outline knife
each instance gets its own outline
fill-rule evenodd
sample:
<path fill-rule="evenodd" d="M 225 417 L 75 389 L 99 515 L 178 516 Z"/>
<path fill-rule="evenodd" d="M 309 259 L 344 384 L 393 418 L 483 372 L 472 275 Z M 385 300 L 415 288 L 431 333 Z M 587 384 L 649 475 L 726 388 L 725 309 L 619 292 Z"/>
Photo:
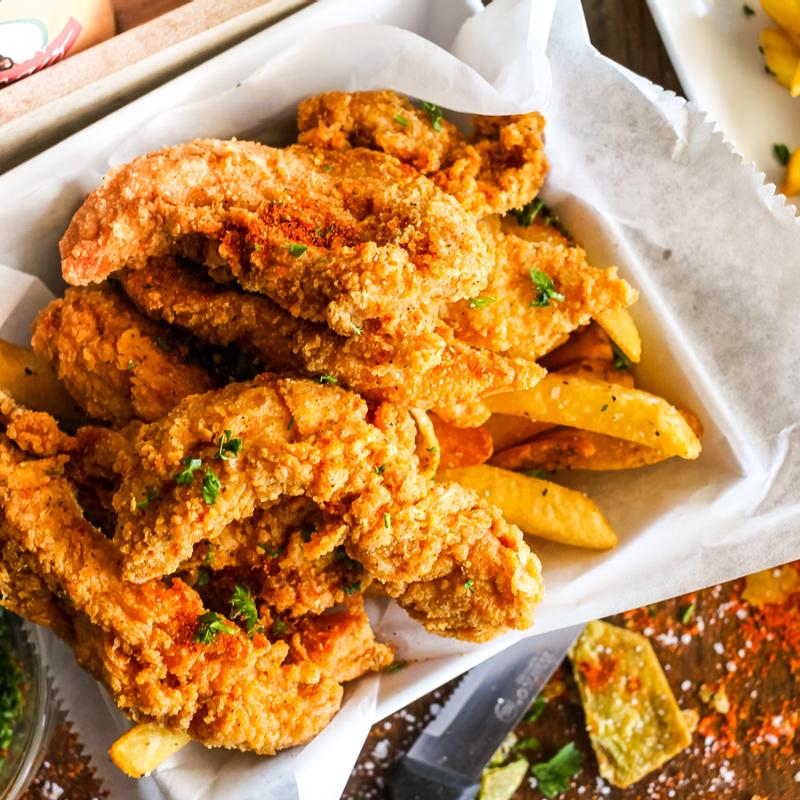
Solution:
<path fill-rule="evenodd" d="M 584 627 L 579 625 L 523 640 L 474 668 L 466 674 L 440 712 L 427 726 L 406 755 L 397 762 L 389 779 L 392 800 L 474 800 L 478 793 L 482 771 L 508 733 L 517 725 L 556 669 Z"/>

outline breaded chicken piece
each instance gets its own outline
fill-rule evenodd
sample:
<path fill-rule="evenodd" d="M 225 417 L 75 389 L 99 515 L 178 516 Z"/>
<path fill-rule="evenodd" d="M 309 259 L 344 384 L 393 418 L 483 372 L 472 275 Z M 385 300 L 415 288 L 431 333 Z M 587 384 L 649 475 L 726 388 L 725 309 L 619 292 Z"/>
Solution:
<path fill-rule="evenodd" d="M 168 257 L 152 261 L 142 269 L 122 273 L 119 277 L 127 294 L 144 313 L 180 327 L 212 345 L 233 345 L 269 370 L 297 372 L 320 376 L 320 380 L 341 383 L 373 401 L 390 401 L 426 409 L 470 402 L 490 394 L 533 386 L 545 372 L 532 362 L 500 356 L 487 350 L 480 350 L 454 339 L 451 331 L 441 323 L 435 331 L 400 341 L 387 337 L 340 337 L 325 326 L 296 318 L 263 296 L 216 284 L 187 263 Z"/>
<path fill-rule="evenodd" d="M 8 439 L 0 439 L 0 542 L 4 552 L 23 553 L 29 567 L 53 595 L 63 597 L 72 621 L 71 643 L 79 662 L 105 683 L 118 705 L 137 721 L 151 721 L 186 732 L 206 744 L 269 753 L 307 741 L 326 725 L 341 703 L 341 686 L 309 661 L 286 662 L 289 649 L 283 642 L 270 643 L 261 633 L 249 639 L 236 626 L 221 617 L 214 618 L 215 627 L 209 630 L 204 607 L 197 594 L 178 579 L 168 585 L 159 579 L 136 585 L 121 580 L 119 554 L 111 543 L 83 518 L 72 483 L 61 475 L 62 458 L 21 461 Z M 26 572 L 11 575 L 12 584 Z"/>
<path fill-rule="evenodd" d="M 329 676 L 340 682 L 350 681 L 368 672 L 383 669 L 393 661 L 393 653 L 390 647 L 376 641 L 364 609 L 363 598 L 358 596 L 347 601 L 343 606 L 316 617 L 307 617 L 299 621 L 295 633 L 290 637 L 291 655 L 303 662 L 311 662 L 317 665 L 325 676 Z"/>
<path fill-rule="evenodd" d="M 17 405 L 14 399 L 4 391 L 0 390 L 0 425 L 7 435 L 22 451 L 40 456 L 57 454 L 67 452 L 74 447 L 73 439 L 60 430 L 55 419 L 45 412 L 35 412 Z"/>
<path fill-rule="evenodd" d="M 52 302 L 41 311 L 34 322 L 32 343 L 34 351 L 54 365 L 59 378 L 76 401 L 91 417 L 120 424 L 134 419 L 153 420 L 162 416 L 186 395 L 209 390 L 214 382 L 200 366 L 184 362 L 185 353 L 179 347 L 167 353 L 164 337 L 169 333 L 164 325 L 150 320 L 137 311 L 122 294 L 109 287 L 67 290 L 64 298 Z"/>
<path fill-rule="evenodd" d="M 533 360 L 547 353 L 566 339 L 567 335 L 606 309 L 625 308 L 636 300 L 637 292 L 618 276 L 616 268 L 599 269 L 589 266 L 582 248 L 547 239 L 528 241 L 515 233 L 526 230 L 492 216 L 481 223 L 487 237 L 493 243 L 494 263 L 488 283 L 481 293 L 482 300 L 462 301 L 448 306 L 446 319 L 456 332 L 456 336 L 470 344 L 514 357 Z"/>
<path fill-rule="evenodd" d="M 213 542 L 228 526 L 285 497 L 302 495 L 346 524 L 344 544 L 347 554 L 424 624 L 441 633 L 480 641 L 511 627 L 527 628 L 542 590 L 538 564 L 517 528 L 504 522 L 500 514 L 474 494 L 454 484 L 435 484 L 420 474 L 415 451 L 416 427 L 408 411 L 385 403 L 371 412 L 362 398 L 334 386 L 264 375 L 253 381 L 186 399 L 161 421 L 139 427 L 130 452 L 123 450 L 113 467 L 122 475 L 114 501 L 118 519 L 115 541 L 124 555 L 124 576 L 139 582 L 174 571 L 203 540 Z M 219 459 L 227 432 L 241 441 L 236 458 Z M 454 586 L 470 584 L 469 597 L 450 598 Z M 339 541 L 338 534 L 326 539 L 326 546 Z"/>
<path fill-rule="evenodd" d="M 418 108 L 396 92 L 385 90 L 353 93 L 333 92 L 309 98 L 298 106 L 297 118 L 300 144 L 340 151 L 349 147 L 364 147 L 388 153 L 432 178 L 439 187 L 456 198 L 472 215 L 504 214 L 533 200 L 544 182 L 548 167 L 543 148 L 544 118 L 536 113 L 504 117 L 475 117 L 473 135 L 465 137 L 432 106 Z"/>
<path fill-rule="evenodd" d="M 245 289 L 266 295 L 296 317 L 324 323 L 342 336 L 415 334 L 435 327 L 438 302 L 472 296 L 486 282 L 486 247 L 473 222 L 457 202 L 422 175 L 387 155 L 363 149 L 321 152 L 298 146 L 276 149 L 252 142 L 200 140 L 146 155 L 111 171 L 100 188 L 90 195 L 73 218 L 60 244 L 64 277 L 71 284 L 98 282 L 122 267 L 141 268 L 153 256 L 182 253 L 207 266 L 216 277 L 233 278 Z"/>

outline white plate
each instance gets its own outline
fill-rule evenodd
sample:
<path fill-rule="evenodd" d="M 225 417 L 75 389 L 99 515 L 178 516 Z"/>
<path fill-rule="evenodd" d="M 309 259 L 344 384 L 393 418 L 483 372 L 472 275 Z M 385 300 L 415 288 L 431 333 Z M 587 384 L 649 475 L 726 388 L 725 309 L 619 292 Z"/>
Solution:
<path fill-rule="evenodd" d="M 745 15 L 742 0 L 647 0 L 668 52 L 688 98 L 710 115 L 740 152 L 766 174 L 769 181 L 780 185 L 783 170 L 772 153 L 773 143 L 785 143 L 792 150 L 800 146 L 800 99 L 793 98 L 765 70 L 763 57 L 759 52 L 759 32 L 767 25 L 774 24 L 761 9 L 758 0 L 750 0 L 749 4 L 756 12 L 754 16 Z"/>

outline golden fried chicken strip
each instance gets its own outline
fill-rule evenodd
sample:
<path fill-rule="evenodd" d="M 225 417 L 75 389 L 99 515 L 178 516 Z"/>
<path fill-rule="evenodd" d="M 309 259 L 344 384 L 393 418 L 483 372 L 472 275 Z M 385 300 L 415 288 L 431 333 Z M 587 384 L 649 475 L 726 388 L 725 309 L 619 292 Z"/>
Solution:
<path fill-rule="evenodd" d="M 298 106 L 297 118 L 300 143 L 318 148 L 341 150 L 351 147 L 365 147 L 388 153 L 432 178 L 439 187 L 453 196 L 473 215 L 503 214 L 523 206 L 535 198 L 544 180 L 548 167 L 543 148 L 544 119 L 537 113 L 505 117 L 475 117 L 473 134 L 466 138 L 434 108 L 418 108 L 396 92 L 385 90 L 352 93 L 332 92 L 309 98 Z"/>
<path fill-rule="evenodd" d="M 315 663 L 324 674 L 340 682 L 350 681 L 370 671 L 377 671 L 389 665 L 393 659 L 393 652 L 390 647 L 376 641 L 364 608 L 362 597 L 358 596 L 349 600 L 343 606 L 322 615 L 301 619 L 290 641 L 293 655 L 300 660 Z"/>
<path fill-rule="evenodd" d="M 180 253 L 207 265 L 217 277 L 231 277 L 246 289 L 264 294 L 295 316 L 324 323 L 341 335 L 413 333 L 431 329 L 436 323 L 438 302 L 472 296 L 486 281 L 486 247 L 474 224 L 458 203 L 420 174 L 385 154 L 359 149 L 337 152 L 321 152 L 298 146 L 278 150 L 254 142 L 199 140 L 146 155 L 109 173 L 103 186 L 90 195 L 75 215 L 60 243 L 64 278 L 72 284 L 96 283 L 122 267 L 140 268 L 153 256 Z"/>
<path fill-rule="evenodd" d="M 545 372 L 530 361 L 505 357 L 455 341 L 450 330 L 442 324 L 433 332 L 399 341 L 388 337 L 340 337 L 322 325 L 295 318 L 267 298 L 214 283 L 185 262 L 167 257 L 153 260 L 142 269 L 125 272 L 119 277 L 127 294 L 143 312 L 185 329 L 204 341 L 217 345 L 234 345 L 270 370 L 311 373 L 324 381 L 336 381 L 372 400 L 396 402 L 426 409 L 466 403 L 490 394 L 533 386 Z"/>
<path fill-rule="evenodd" d="M 108 286 L 96 288 L 67 290 L 63 299 L 53 301 L 41 311 L 34 322 L 32 344 L 35 351 L 54 366 L 60 379 L 73 397 L 93 418 L 124 424 L 134 418 L 153 420 L 162 416 L 187 394 L 207 391 L 214 384 L 202 367 L 182 361 L 184 354 L 180 349 L 167 353 L 163 338 L 168 332 L 165 326 L 145 317 L 120 293 Z"/>
<path fill-rule="evenodd" d="M 463 301 L 449 305 L 445 319 L 459 338 L 470 344 L 512 356 L 533 360 L 547 353 L 564 340 L 568 334 L 606 309 L 626 307 L 636 300 L 637 292 L 618 276 L 616 268 L 598 269 L 590 266 L 581 248 L 547 240 L 529 241 L 512 233 L 516 227 L 493 216 L 480 223 L 493 245 L 495 259 L 489 280 L 481 295 L 486 302 L 470 303 Z"/>
<path fill-rule="evenodd" d="M 0 542 L 4 551 L 24 553 L 29 567 L 52 592 L 64 597 L 72 615 L 72 644 L 78 661 L 106 684 L 118 705 L 136 720 L 156 721 L 172 729 L 185 731 L 206 744 L 269 753 L 307 741 L 322 729 L 339 707 L 342 688 L 310 662 L 285 663 L 289 648 L 257 634 L 251 640 L 223 618 L 224 631 L 202 637 L 204 607 L 195 592 L 177 579 L 169 587 L 159 579 L 135 586 L 121 580 L 119 556 L 112 543 L 85 521 L 74 497 L 74 486 L 59 474 L 63 458 L 22 461 L 7 439 L 0 439 Z M 17 571 L 11 577 L 13 583 L 26 574 Z"/>

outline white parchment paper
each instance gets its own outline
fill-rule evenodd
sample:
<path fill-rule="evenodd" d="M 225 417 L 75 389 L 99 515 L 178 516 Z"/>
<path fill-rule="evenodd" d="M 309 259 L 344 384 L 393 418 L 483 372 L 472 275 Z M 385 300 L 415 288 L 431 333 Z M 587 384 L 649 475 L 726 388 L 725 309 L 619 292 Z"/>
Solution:
<path fill-rule="evenodd" d="M 620 547 L 609 553 L 590 553 L 543 542 L 531 542 L 544 563 L 547 592 L 533 634 L 652 602 L 800 557 L 800 452 L 797 425 L 800 415 L 800 318 L 793 309 L 800 295 L 800 227 L 771 186 L 727 147 L 709 121 L 683 101 L 599 56 L 590 46 L 578 0 L 498 0 L 484 12 L 467 0 L 324 0 L 155 91 L 1 178 L 0 263 L 0 335 L 24 342 L 33 312 L 47 299 L 38 277 L 55 292 L 61 291 L 56 244 L 72 213 L 109 166 L 147 150 L 198 136 L 254 136 L 270 142 L 285 142 L 296 101 L 324 90 L 389 87 L 438 103 L 452 112 L 511 113 L 539 108 L 548 116 L 547 151 L 552 167 L 544 194 L 599 267 L 614 263 L 642 293 L 634 312 L 643 334 L 644 358 L 637 370 L 638 383 L 698 412 L 706 429 L 703 456 L 696 462 L 671 461 L 629 473 L 568 476 L 595 498 L 620 533 Z M 399 673 L 365 678 L 349 687 L 341 713 L 312 744 L 269 759 L 190 746 L 124 796 L 209 800 L 255 797 L 337 799 L 371 723 L 529 633 L 509 635 L 480 647 L 431 636 L 392 603 L 376 601 L 369 610 L 379 635 L 414 663 Z M 56 680 L 82 734 L 90 729 L 95 757 L 125 725 L 63 652 L 55 649 Z"/>

